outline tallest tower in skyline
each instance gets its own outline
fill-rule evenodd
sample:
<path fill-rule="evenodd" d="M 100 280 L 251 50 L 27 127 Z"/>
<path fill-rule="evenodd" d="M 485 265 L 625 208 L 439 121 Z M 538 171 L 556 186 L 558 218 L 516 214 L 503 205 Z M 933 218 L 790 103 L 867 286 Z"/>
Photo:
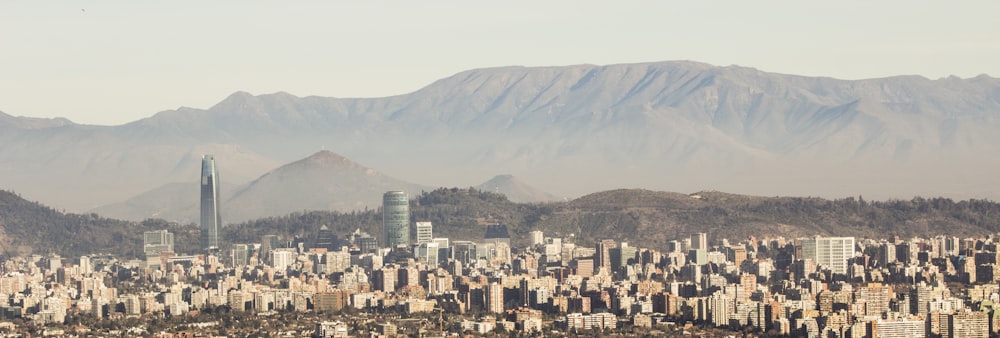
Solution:
<path fill-rule="evenodd" d="M 201 181 L 200 212 L 201 245 L 203 249 L 208 250 L 218 249 L 219 245 L 218 240 L 218 234 L 222 224 L 219 209 L 219 190 L 218 171 L 213 155 L 204 155 L 202 161 Z"/>

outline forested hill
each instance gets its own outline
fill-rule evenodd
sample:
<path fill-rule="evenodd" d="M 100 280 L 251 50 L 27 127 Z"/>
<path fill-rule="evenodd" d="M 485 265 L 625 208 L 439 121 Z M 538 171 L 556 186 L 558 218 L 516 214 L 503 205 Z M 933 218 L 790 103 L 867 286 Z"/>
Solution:
<path fill-rule="evenodd" d="M 615 190 L 596 193 L 567 202 L 536 204 L 520 204 L 509 201 L 503 195 L 471 189 L 450 188 L 426 192 L 411 199 L 412 221 L 431 221 L 434 225 L 434 236 L 461 240 L 480 240 L 487 224 L 498 222 L 507 224 L 515 245 L 524 245 L 531 230 L 542 230 L 549 236 L 574 236 L 581 245 L 588 245 L 605 238 L 627 241 L 635 245 L 660 248 L 669 240 L 683 238 L 697 232 L 707 232 L 710 238 L 742 239 L 748 236 L 779 235 L 787 238 L 816 235 L 829 235 L 877 238 L 945 235 L 979 237 L 1000 231 L 1000 204 L 984 200 L 955 201 L 945 198 L 915 198 L 911 200 L 867 201 L 861 197 L 830 200 L 817 198 L 744 196 L 717 192 L 702 192 L 691 195 L 643 190 Z M 175 233 L 176 251 L 184 253 L 198 252 L 197 227 L 172 225 L 157 219 L 137 223 L 103 218 L 93 214 L 66 214 L 24 199 L 11 192 L 0 191 L 0 249 L 6 254 L 56 252 L 68 258 L 101 251 L 132 259 L 141 255 L 142 232 L 168 228 Z M 231 243 L 257 243 L 264 234 L 276 234 L 288 239 L 298 235 L 309 243 L 321 225 L 326 224 L 342 239 L 357 228 L 381 238 L 381 210 L 371 209 L 348 213 L 319 211 L 294 213 L 286 216 L 261 219 L 225 227 L 222 238 Z"/>
<path fill-rule="evenodd" d="M 1000 204 L 984 200 L 955 201 L 945 198 L 915 198 L 911 200 L 867 201 L 861 197 L 830 200 L 818 198 L 745 196 L 715 192 L 702 192 L 691 195 L 643 190 L 615 190 L 591 194 L 569 202 L 537 204 L 520 204 L 511 202 L 501 195 L 469 189 L 451 188 L 426 192 L 411 202 L 412 221 L 430 221 L 434 223 L 434 235 L 459 240 L 477 240 L 482 238 L 487 223 L 500 222 L 508 225 L 515 244 L 525 244 L 529 231 L 542 230 L 548 235 L 575 236 L 578 243 L 589 245 L 598 239 L 611 238 L 651 247 L 660 247 L 667 241 L 684 237 L 697 232 L 708 232 L 710 238 L 742 239 L 748 236 L 777 235 L 788 237 L 829 235 L 877 238 L 945 235 L 956 236 L 983 236 L 1000 231 Z M 342 238 L 355 229 L 361 229 L 377 237 L 381 237 L 380 210 L 369 210 L 355 213 L 311 212 L 259 220 L 229 227 L 228 232 L 235 241 L 256 241 L 265 233 L 280 233 L 312 238 L 321 224 L 330 225 Z"/>
<path fill-rule="evenodd" d="M 142 253 L 142 232 L 164 229 L 168 227 L 167 223 L 159 220 L 150 220 L 138 223 L 104 218 L 94 214 L 67 214 L 25 199 L 10 191 L 0 190 L 0 253 L 7 255 L 56 253 L 72 259 L 91 253 L 109 253 L 128 258 L 140 257 Z M 175 227 L 170 230 L 175 233 L 175 241 L 179 243 L 192 243 L 197 246 L 197 233 L 191 228 L 179 228 Z"/>

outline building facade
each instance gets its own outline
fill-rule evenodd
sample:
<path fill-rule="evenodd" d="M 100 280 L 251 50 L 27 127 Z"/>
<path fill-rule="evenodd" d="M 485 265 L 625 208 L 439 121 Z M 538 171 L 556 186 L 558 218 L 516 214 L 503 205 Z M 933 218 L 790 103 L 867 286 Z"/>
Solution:
<path fill-rule="evenodd" d="M 822 237 L 816 236 L 814 237 L 800 239 L 799 244 L 801 248 L 801 259 L 810 259 L 817 265 L 830 270 L 834 273 L 839 274 L 847 274 L 849 265 L 848 260 L 854 257 L 855 238 L 851 237 Z"/>
<path fill-rule="evenodd" d="M 432 222 L 415 222 L 414 230 L 415 234 L 415 242 L 414 244 L 418 245 L 428 243 L 432 241 L 433 237 L 433 227 Z"/>

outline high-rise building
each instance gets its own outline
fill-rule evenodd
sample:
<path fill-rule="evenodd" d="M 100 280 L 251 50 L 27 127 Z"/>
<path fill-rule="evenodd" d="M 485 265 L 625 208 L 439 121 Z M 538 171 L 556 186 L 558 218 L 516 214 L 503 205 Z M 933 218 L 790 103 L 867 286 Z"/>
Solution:
<path fill-rule="evenodd" d="M 486 231 L 484 235 L 484 243 L 494 243 L 501 242 L 510 247 L 510 237 L 508 227 L 504 224 L 497 223 L 487 225 Z"/>
<path fill-rule="evenodd" d="M 409 201 L 406 193 L 401 191 L 389 191 L 384 194 L 383 199 L 383 226 L 385 245 L 387 247 L 408 246 L 410 243 L 409 226 Z"/>
<path fill-rule="evenodd" d="M 503 285 L 493 282 L 485 287 L 485 302 L 487 312 L 496 313 L 504 313 L 504 290 Z"/>
<path fill-rule="evenodd" d="M 275 249 L 282 248 L 280 238 L 276 235 L 262 235 L 260 250 L 258 254 L 258 258 L 267 263 L 271 263 L 270 259 L 271 257 L 271 252 Z"/>
<path fill-rule="evenodd" d="M 419 261 L 423 261 L 430 267 L 435 269 L 438 267 L 440 250 L 439 246 L 437 242 L 426 242 L 418 245 L 414 253 L 414 257 Z"/>
<path fill-rule="evenodd" d="M 617 273 L 624 267 L 628 265 L 636 263 L 636 256 L 638 251 L 637 247 L 630 246 L 625 242 L 621 242 L 618 247 L 610 249 L 610 259 L 611 257 L 610 265 L 611 271 Z"/>
<path fill-rule="evenodd" d="M 541 245 L 545 243 L 544 235 L 545 234 L 541 231 L 536 230 L 529 233 L 530 237 L 530 244 L 533 246 Z"/>
<path fill-rule="evenodd" d="M 612 264 L 611 251 L 612 248 L 617 248 L 618 244 L 615 240 L 606 239 L 598 242 L 596 252 L 597 255 L 596 260 L 597 265 L 595 270 L 606 269 L 610 269 Z"/>
<path fill-rule="evenodd" d="M 339 245 L 337 237 L 329 228 L 324 223 L 320 228 L 317 234 L 317 238 L 314 247 L 317 248 L 322 248 L 328 251 L 335 251 L 339 250 Z"/>
<path fill-rule="evenodd" d="M 294 250 L 285 248 L 286 249 L 273 250 L 271 253 L 271 265 L 275 271 L 279 271 L 285 273 L 290 266 L 295 262 L 296 257 L 296 253 Z"/>
<path fill-rule="evenodd" d="M 707 237 L 707 233 L 698 233 L 691 235 L 691 249 L 698 250 L 696 249 L 708 250 Z"/>
<path fill-rule="evenodd" d="M 432 222 L 415 222 L 414 230 L 415 236 L 415 242 L 414 244 L 418 245 L 431 242 L 433 238 L 433 227 Z"/>
<path fill-rule="evenodd" d="M 817 265 L 827 269 L 837 274 L 847 274 L 849 265 L 848 260 L 854 257 L 854 245 L 855 239 L 852 237 L 823 237 L 815 236 L 815 237 L 800 239 L 798 244 L 801 248 L 802 259 L 810 259 Z"/>
<path fill-rule="evenodd" d="M 157 231 L 152 231 L 144 232 L 144 242 L 143 248 L 146 256 L 158 256 L 160 252 L 166 251 L 170 252 L 174 252 L 174 235 L 166 230 L 159 230 Z"/>
<path fill-rule="evenodd" d="M 213 155 L 204 155 L 202 160 L 200 209 L 201 233 L 201 244 L 203 249 L 212 250 L 219 248 L 218 234 L 222 224 L 220 212 L 220 205 L 218 170 Z"/>
<path fill-rule="evenodd" d="M 234 267 L 240 267 L 248 265 L 249 260 L 251 253 L 250 246 L 247 244 L 234 244 L 231 249 L 231 262 Z"/>
<path fill-rule="evenodd" d="M 452 252 L 453 258 L 457 261 L 461 262 L 464 266 L 469 266 L 479 258 L 477 252 L 476 243 L 469 241 L 454 241 L 452 244 L 453 247 Z"/>

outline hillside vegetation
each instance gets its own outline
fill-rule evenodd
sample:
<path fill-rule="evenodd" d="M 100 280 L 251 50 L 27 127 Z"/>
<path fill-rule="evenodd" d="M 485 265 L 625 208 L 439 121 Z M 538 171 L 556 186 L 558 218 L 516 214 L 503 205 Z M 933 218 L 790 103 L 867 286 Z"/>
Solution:
<path fill-rule="evenodd" d="M 470 189 L 450 188 L 426 192 L 411 202 L 412 221 L 433 221 L 435 236 L 448 237 L 454 240 L 477 240 L 482 238 L 486 224 L 497 222 L 508 224 L 514 243 L 525 244 L 529 231 L 540 230 L 551 236 L 574 236 L 578 243 L 589 245 L 600 239 L 610 238 L 652 247 L 660 247 L 669 240 L 681 238 L 697 232 L 707 232 L 710 238 L 738 239 L 766 235 L 793 237 L 817 235 L 837 235 L 876 238 L 944 235 L 955 236 L 981 236 L 1000 231 L 1000 204 L 984 200 L 955 201 L 945 198 L 915 198 L 911 200 L 866 201 L 861 196 L 832 200 L 818 198 L 745 196 L 715 192 L 703 192 L 691 195 L 643 190 L 615 190 L 591 194 L 569 202 L 534 204 L 512 203 L 502 195 Z M 311 212 L 254 221 L 228 227 L 234 241 L 257 241 L 262 234 L 277 233 L 311 238 L 321 224 L 329 225 L 342 236 L 358 228 L 380 238 L 381 215 L 379 209 L 353 213 Z"/>
<path fill-rule="evenodd" d="M 73 258 L 92 253 L 109 253 L 124 257 L 138 257 L 142 255 L 142 240 L 143 232 L 165 229 L 170 229 L 175 235 L 176 251 L 191 252 L 198 249 L 198 234 L 196 228 L 173 226 L 161 220 L 149 220 L 141 222 L 130 222 L 100 217 L 95 214 L 72 214 L 64 213 L 38 203 L 25 200 L 13 192 L 0 190 L 0 253 L 5 255 L 46 254 L 54 253 Z"/>
<path fill-rule="evenodd" d="M 983 236 L 1000 231 L 1000 204 L 985 200 L 954 201 L 946 198 L 916 198 L 909 200 L 868 201 L 859 196 L 833 200 L 803 197 L 760 197 L 711 192 L 702 192 L 690 195 L 644 190 L 615 190 L 596 193 L 568 202 L 533 204 L 513 203 L 502 195 L 473 189 L 442 188 L 411 198 L 412 221 L 432 221 L 435 237 L 448 237 L 454 240 L 480 240 L 488 223 L 507 223 L 515 245 L 524 245 L 530 231 L 541 230 L 550 236 L 573 236 L 580 245 L 592 245 L 596 240 L 608 238 L 660 249 L 667 241 L 682 238 L 697 232 L 707 232 L 710 239 L 741 239 L 749 236 L 778 235 L 788 237 L 831 235 L 877 238 L 945 235 L 954 236 Z M 177 225 L 158 220 L 128 222 L 104 218 L 94 214 L 66 214 L 24 199 L 11 192 L 0 191 L 0 248 L 5 254 L 54 253 L 72 257 L 88 253 L 105 252 L 128 258 L 141 255 L 141 236 L 143 231 L 169 229 L 174 232 L 177 252 L 198 252 L 197 228 L 193 225 Z M 257 243 L 263 235 L 277 234 L 288 240 L 298 235 L 310 245 L 321 225 L 328 225 L 342 239 L 357 228 L 381 238 L 381 210 L 370 209 L 348 213 L 319 211 L 295 213 L 280 217 L 270 217 L 228 226 L 224 229 L 223 238 L 230 243 Z"/>

